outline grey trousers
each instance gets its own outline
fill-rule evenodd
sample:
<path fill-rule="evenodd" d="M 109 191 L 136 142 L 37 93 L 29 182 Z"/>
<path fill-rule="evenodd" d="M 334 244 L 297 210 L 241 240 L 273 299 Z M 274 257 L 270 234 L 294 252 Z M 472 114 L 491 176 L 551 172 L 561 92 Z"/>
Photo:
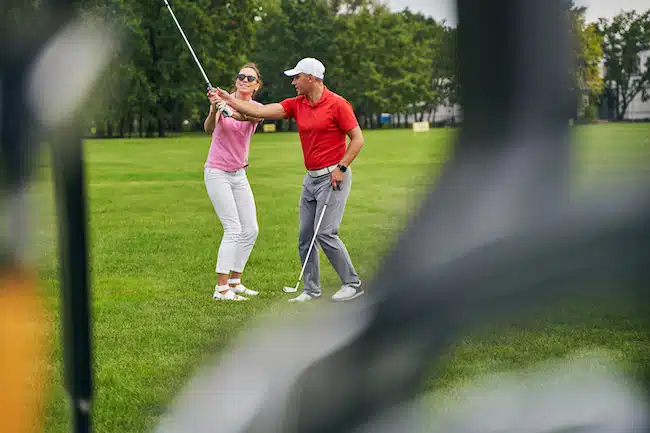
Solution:
<path fill-rule="evenodd" d="M 340 278 L 341 283 L 356 286 L 360 285 L 360 281 L 347 250 L 338 233 L 347 200 L 350 193 L 352 180 L 352 173 L 350 167 L 344 174 L 344 181 L 340 183 L 340 190 L 334 190 L 332 193 L 304 272 L 304 292 L 310 295 L 318 297 L 323 293 L 320 284 L 320 261 L 318 246 L 320 246 Z M 316 225 L 323 209 L 329 191 L 332 187 L 329 174 L 315 178 L 306 174 L 303 180 L 302 191 L 299 206 L 300 211 L 299 240 L 299 253 L 302 266 L 304 264 Z"/>

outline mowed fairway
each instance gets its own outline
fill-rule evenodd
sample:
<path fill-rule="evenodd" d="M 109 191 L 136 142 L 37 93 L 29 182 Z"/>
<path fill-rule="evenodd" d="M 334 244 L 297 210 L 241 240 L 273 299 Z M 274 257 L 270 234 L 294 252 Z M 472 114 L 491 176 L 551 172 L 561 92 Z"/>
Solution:
<path fill-rule="evenodd" d="M 304 169 L 297 133 L 258 134 L 253 138 L 249 175 L 257 205 L 260 234 L 244 275 L 246 285 L 261 292 L 259 296 L 245 303 L 216 302 L 211 299 L 216 277 L 214 268 L 222 230 L 204 188 L 202 169 L 210 138 L 199 134 L 160 139 L 88 140 L 86 146 L 89 201 L 95 382 L 94 429 L 103 433 L 148 432 L 191 373 L 210 354 L 225 348 L 260 313 L 273 309 L 284 315 L 296 309 L 281 290 L 284 285 L 295 285 L 300 269 L 297 248 L 297 206 Z M 414 211 L 428 183 L 433 180 L 450 153 L 455 132 L 442 129 L 416 135 L 409 130 L 366 131 L 366 146 L 353 165 L 353 187 L 340 233 L 363 280 L 370 280 L 384 253 Z M 583 325 L 558 325 L 543 332 L 537 329 L 512 329 L 497 337 L 481 334 L 463 341 L 449 358 L 443 375 L 428 385 L 447 387 L 477 375 L 525 365 L 550 356 L 560 355 L 579 347 L 602 345 L 622 351 L 621 359 L 636 363 L 650 355 L 650 346 L 638 323 L 610 315 L 595 319 L 591 309 L 583 313 L 592 320 Z M 62 385 L 62 352 L 60 336 L 58 266 L 50 174 L 46 158 L 36 193 L 42 222 L 36 241 L 45 297 L 54 317 L 51 389 L 45 414 L 48 433 L 69 431 L 69 413 Z M 599 173 L 615 165 L 640 162 L 638 155 L 648 155 L 650 131 L 649 125 L 600 125 L 577 128 L 578 172 L 583 180 L 599 179 Z M 339 288 L 338 279 L 321 252 L 322 279 L 326 297 Z M 614 144 L 627 151 L 617 160 L 609 150 Z"/>

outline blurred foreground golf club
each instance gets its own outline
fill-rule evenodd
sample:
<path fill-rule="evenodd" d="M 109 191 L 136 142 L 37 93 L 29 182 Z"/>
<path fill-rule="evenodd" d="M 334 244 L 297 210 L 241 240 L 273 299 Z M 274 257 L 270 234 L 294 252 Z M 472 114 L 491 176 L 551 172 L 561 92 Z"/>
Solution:
<path fill-rule="evenodd" d="M 38 274 L 33 261 L 30 239 L 39 210 L 29 206 L 30 187 L 46 141 L 51 154 L 59 228 L 59 255 L 61 266 L 61 314 L 64 351 L 64 385 L 70 399 L 73 431 L 80 433 L 90 432 L 93 393 L 91 343 L 90 299 L 89 295 L 86 203 L 84 167 L 79 113 L 83 110 L 95 85 L 111 59 L 119 39 L 117 29 L 96 15 L 76 15 L 70 1 L 42 1 L 39 9 L 29 11 L 30 3 L 0 5 L 0 185 L 0 217 L 3 221 L 0 243 L 0 322 L 0 351 L 3 361 L 0 373 L 0 388 L 7 401 L 0 399 L 0 431 L 22 433 L 40 431 L 40 414 L 49 382 L 47 375 L 51 323 L 38 294 Z"/>

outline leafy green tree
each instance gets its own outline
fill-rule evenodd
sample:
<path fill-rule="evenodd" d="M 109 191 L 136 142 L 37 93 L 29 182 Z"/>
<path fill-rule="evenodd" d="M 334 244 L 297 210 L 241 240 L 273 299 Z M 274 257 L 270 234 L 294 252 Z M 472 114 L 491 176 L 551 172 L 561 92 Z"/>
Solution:
<path fill-rule="evenodd" d="M 640 14 L 633 10 L 620 13 L 609 21 L 605 19 L 599 19 L 598 30 L 603 39 L 606 73 L 605 80 L 611 88 L 615 86 L 618 96 L 617 100 L 618 106 L 617 115 L 619 120 L 622 120 L 631 101 L 640 93 L 642 101 L 647 101 L 650 97 L 648 90 L 650 86 L 650 64 L 641 65 L 639 53 L 650 48 L 650 10 Z"/>
<path fill-rule="evenodd" d="M 369 128 L 377 126 L 377 114 L 388 108 L 388 102 L 384 92 L 386 78 L 381 71 L 381 64 L 384 54 L 381 49 L 381 35 L 374 30 L 377 17 L 387 13 L 386 7 L 372 2 L 367 2 L 354 8 L 348 8 L 349 12 L 339 15 L 338 20 L 339 26 L 336 45 L 340 53 L 339 62 L 334 71 L 336 89 L 350 101 L 359 117 L 362 127 Z"/>
<path fill-rule="evenodd" d="M 456 28 L 442 27 L 439 26 L 436 30 L 435 37 L 433 41 L 431 77 L 431 97 L 428 103 L 428 110 L 430 110 L 430 116 L 429 121 L 435 121 L 435 117 L 437 110 L 440 105 L 455 105 L 458 101 L 458 84 L 457 63 Z"/>
<path fill-rule="evenodd" d="M 277 2 L 268 1 L 262 5 L 263 12 L 257 24 L 256 42 L 251 58 L 260 66 L 264 79 L 264 88 L 260 95 L 260 101 L 265 102 L 277 101 L 296 95 L 290 81 L 282 72 L 292 67 L 303 57 L 316 57 L 326 65 L 326 82 L 335 92 L 342 79 L 340 72 L 340 55 L 336 45 L 337 25 L 337 18 L 333 7 L 340 7 L 323 0 L 281 0 Z M 293 121 L 289 121 L 289 128 L 293 129 Z"/>
<path fill-rule="evenodd" d="M 141 0 L 107 0 L 102 2 L 110 12 L 113 19 L 121 24 L 123 43 L 118 57 L 104 83 L 107 96 L 105 101 L 103 115 L 94 120 L 100 132 L 106 124 L 107 134 L 117 126 L 121 134 L 136 121 L 141 134 L 164 136 L 168 130 L 179 130 L 184 119 L 190 119 L 198 125 L 207 104 L 205 95 L 206 89 L 204 80 L 164 3 Z M 255 22 L 258 10 L 257 0 L 243 2 L 231 0 L 218 1 L 206 0 L 172 0 L 170 4 L 195 52 L 213 85 L 230 86 L 237 71 L 244 63 L 252 47 Z M 95 8 L 96 4 L 86 0 L 81 8 Z"/>
<path fill-rule="evenodd" d="M 276 102 L 292 95 L 295 91 L 287 78 L 282 72 L 292 66 L 290 60 L 294 58 L 293 51 L 297 43 L 289 23 L 289 18 L 284 12 L 280 0 L 271 0 L 262 4 L 255 34 L 255 42 L 250 57 L 260 67 L 264 85 L 258 98 L 262 103 Z"/>
<path fill-rule="evenodd" d="M 601 63 L 603 58 L 602 39 L 595 24 L 586 22 L 586 7 L 576 7 L 572 1 L 567 3 L 571 27 L 572 54 L 571 81 L 573 85 L 572 90 L 577 98 L 578 115 L 583 117 L 587 108 L 596 104 L 604 88 L 604 81 L 601 71 Z"/>

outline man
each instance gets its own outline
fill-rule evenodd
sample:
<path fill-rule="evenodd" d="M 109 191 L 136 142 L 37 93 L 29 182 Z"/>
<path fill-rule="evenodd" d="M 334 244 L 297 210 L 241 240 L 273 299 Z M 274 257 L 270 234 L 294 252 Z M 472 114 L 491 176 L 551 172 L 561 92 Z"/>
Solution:
<path fill-rule="evenodd" d="M 364 293 L 358 276 L 345 246 L 337 234 L 351 188 L 352 176 L 350 166 L 364 144 L 364 138 L 350 103 L 342 97 L 329 90 L 323 83 L 325 66 L 315 58 L 304 58 L 298 62 L 294 68 L 284 72 L 288 77 L 293 77 L 292 82 L 297 92 L 297 97 L 285 99 L 281 102 L 259 106 L 252 102 L 233 99 L 229 93 L 217 88 L 217 96 L 237 111 L 248 116 L 269 119 L 294 118 L 297 124 L 304 156 L 304 162 L 307 172 L 303 180 L 300 208 L 299 253 L 303 265 L 308 252 L 317 219 L 321 215 L 328 193 L 332 190 L 329 202 L 316 238 L 341 280 L 342 286 L 331 299 L 335 301 L 345 301 L 357 298 Z M 289 302 L 307 302 L 321 297 L 318 246 L 314 244 L 304 272 L 304 288 L 302 293 Z M 346 136 L 351 139 L 346 149 Z"/>

